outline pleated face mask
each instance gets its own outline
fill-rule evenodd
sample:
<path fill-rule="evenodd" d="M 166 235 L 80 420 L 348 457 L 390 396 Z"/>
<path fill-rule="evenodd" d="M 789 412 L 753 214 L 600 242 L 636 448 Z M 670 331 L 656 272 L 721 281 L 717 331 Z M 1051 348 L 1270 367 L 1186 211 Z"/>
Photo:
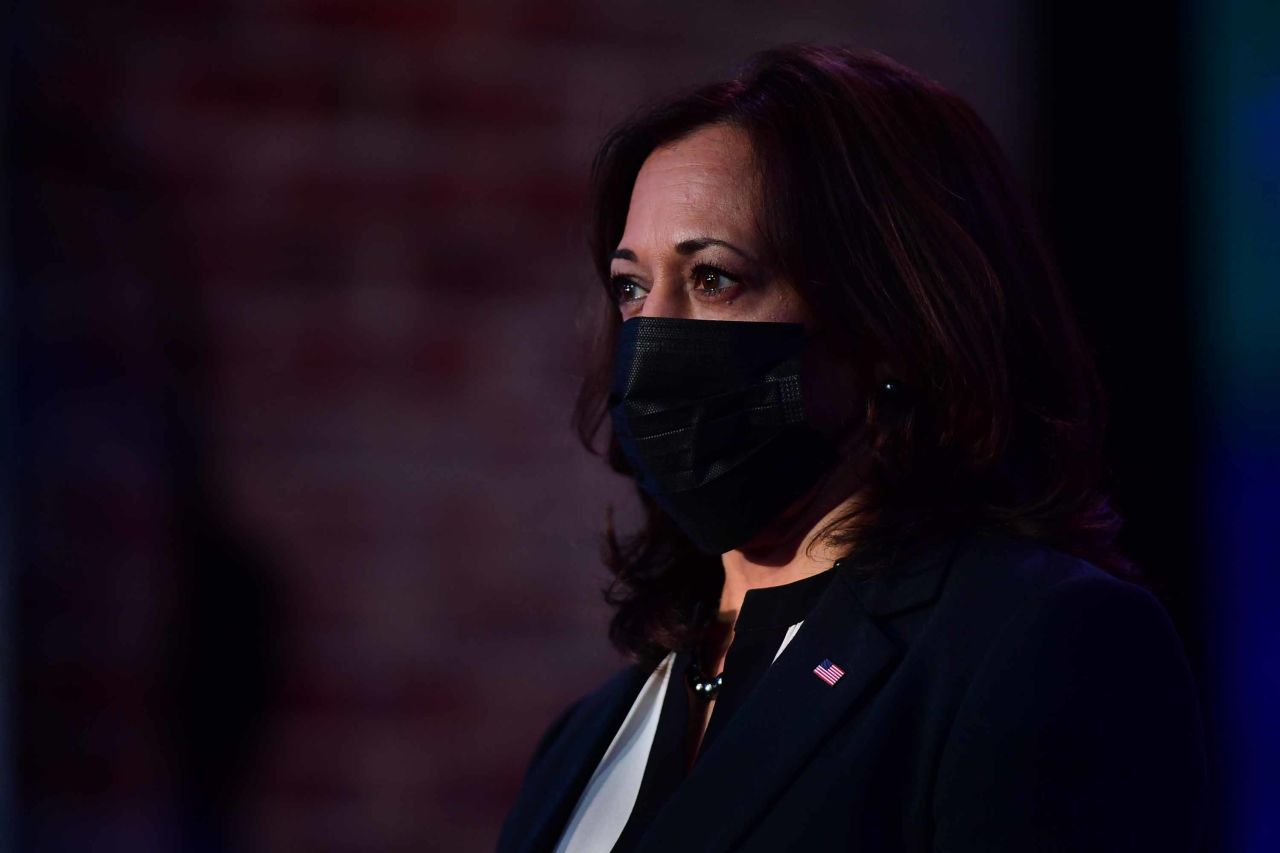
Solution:
<path fill-rule="evenodd" d="M 805 419 L 800 372 L 801 355 L 808 342 L 803 324 L 747 321 L 716 321 L 660 317 L 634 317 L 621 324 L 608 407 L 614 433 L 643 490 L 661 506 L 704 554 L 721 554 L 749 540 L 814 485 L 837 458 L 832 443 Z"/>

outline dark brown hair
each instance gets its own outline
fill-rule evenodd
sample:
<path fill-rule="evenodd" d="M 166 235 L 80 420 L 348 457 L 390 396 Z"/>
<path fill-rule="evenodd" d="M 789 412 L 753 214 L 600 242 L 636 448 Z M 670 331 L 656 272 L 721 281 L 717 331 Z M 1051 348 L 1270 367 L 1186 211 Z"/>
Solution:
<path fill-rule="evenodd" d="M 869 393 L 859 447 L 838 464 L 858 469 L 864 502 L 822 531 L 831 544 L 856 546 L 861 572 L 887 571 L 909 551 L 964 529 L 996 528 L 1059 548 L 1116 574 L 1137 576 L 1113 543 L 1121 522 L 1100 485 L 1103 402 L 1100 384 L 1059 276 L 995 138 L 971 107 L 947 89 L 880 54 L 836 46 L 790 44 L 756 53 L 730 78 L 642 108 L 606 136 L 593 163 L 590 252 L 604 291 L 609 295 L 610 257 L 622 235 L 636 174 L 652 150 L 714 123 L 740 127 L 750 138 L 763 192 L 758 218 L 767 262 L 788 277 L 812 310 L 847 347 L 848 359 L 870 390 L 872 364 L 890 364 L 900 393 Z M 646 519 L 638 531 L 619 535 L 608 509 L 602 555 L 613 576 L 603 595 L 615 609 L 609 639 L 632 659 L 651 662 L 687 641 L 714 610 L 724 576 L 720 557 L 702 555 L 645 493 L 639 492 Z M 577 432 L 590 451 L 607 414 L 609 368 L 621 317 L 612 299 L 601 299 L 590 361 L 573 416 Z M 606 456 L 614 471 L 632 473 L 612 435 Z"/>

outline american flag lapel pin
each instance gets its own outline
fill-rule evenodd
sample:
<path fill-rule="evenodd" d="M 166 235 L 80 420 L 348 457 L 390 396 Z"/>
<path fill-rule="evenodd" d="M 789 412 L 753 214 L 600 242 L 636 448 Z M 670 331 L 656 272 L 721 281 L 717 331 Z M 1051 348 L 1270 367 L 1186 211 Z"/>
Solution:
<path fill-rule="evenodd" d="M 827 658 L 822 661 L 813 671 L 815 675 L 829 685 L 834 685 L 844 674 L 844 670 Z"/>

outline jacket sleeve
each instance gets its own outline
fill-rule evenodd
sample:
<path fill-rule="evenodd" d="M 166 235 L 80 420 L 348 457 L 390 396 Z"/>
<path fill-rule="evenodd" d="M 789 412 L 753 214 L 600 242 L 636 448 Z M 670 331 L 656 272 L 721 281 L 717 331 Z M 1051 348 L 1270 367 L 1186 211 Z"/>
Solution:
<path fill-rule="evenodd" d="M 1206 774 L 1202 726 L 1193 680 L 1179 640 L 1164 609 L 1149 592 L 1100 574 L 1065 580 L 1025 602 L 1007 622 L 970 683 L 941 754 L 933 797 L 935 853 L 1018 851 L 1200 851 L 1206 815 Z"/>

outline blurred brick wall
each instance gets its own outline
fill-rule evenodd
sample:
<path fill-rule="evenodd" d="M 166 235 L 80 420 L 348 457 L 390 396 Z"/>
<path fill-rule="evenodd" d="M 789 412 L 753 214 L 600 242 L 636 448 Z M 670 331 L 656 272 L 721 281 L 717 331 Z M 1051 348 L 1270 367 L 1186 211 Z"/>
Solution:
<path fill-rule="evenodd" d="M 120 669 L 87 661 L 88 678 L 125 707 L 150 695 L 165 666 L 166 627 L 192 619 L 176 600 L 201 598 L 183 560 L 212 562 L 204 577 L 222 585 L 226 606 L 200 620 L 205 644 L 234 643 L 243 625 L 271 620 L 263 641 L 280 663 L 264 728 L 230 803 L 226 846 L 268 850 L 490 850 L 535 739 L 556 712 L 622 663 L 607 646 L 596 538 L 606 501 L 631 506 L 627 488 L 575 444 L 567 423 L 578 370 L 575 320 L 592 288 L 583 242 L 584 188 L 593 146 L 608 126 L 645 98 L 723 73 L 752 50 L 787 39 L 843 40 L 885 51 L 968 95 L 1025 167 L 1028 75 L 1014 3 L 674 2 L 427 3 L 420 0 L 282 0 L 104 5 L 66 0 L 43 7 L 26 30 L 37 61 L 36 116 L 60 116 L 91 153 L 66 158 L 67 197 L 45 200 L 49 221 L 84 230 L 70 212 L 82 208 L 113 222 L 97 190 L 104 162 L 125 158 L 113 181 L 140 218 L 127 249 L 138 262 L 129 285 L 169 315 L 117 317 L 108 348 L 142 347 L 143 363 L 126 375 L 146 377 L 148 358 L 164 368 L 153 398 L 130 396 L 143 415 L 164 424 L 164 382 L 193 397 L 196 421 L 176 421 L 194 443 L 194 462 L 165 438 L 144 434 L 111 465 L 101 456 L 120 432 L 118 388 L 97 401 L 83 444 L 110 483 L 81 481 L 85 505 L 66 503 L 55 533 L 123 523 L 93 507 L 124 508 L 120 470 L 137 474 L 126 503 L 144 529 L 112 545 L 110 568 L 74 600 L 100 619 L 103 588 L 133 590 L 112 600 L 136 601 L 134 653 Z M 112 847 L 159 850 L 171 843 L 183 765 L 171 765 L 164 700 L 150 712 L 117 717 L 95 759 L 106 775 L 72 795 L 87 758 L 73 756 L 41 788 L 33 838 L 108 838 Z M 241 586 L 230 585 L 206 550 L 169 543 L 169 501 L 191 489 L 202 496 L 193 512 L 215 514 L 255 549 Z M 37 641 L 28 655 L 29 710 L 76 707 L 66 729 L 100 719 L 93 700 L 56 691 L 56 653 Z M 73 618 L 59 587 L 30 599 L 38 621 Z M 197 702 L 205 727 L 182 729 L 188 739 L 216 729 L 221 699 L 209 688 Z M 123 805 L 113 795 L 136 762 L 145 781 Z M 92 313 L 44 333 L 73 334 L 106 322 Z M 276 590 L 247 612 L 236 589 Z M 48 553 L 37 547 L 33 582 L 47 582 Z M 124 292 L 99 290 L 98 300 L 116 308 Z M 216 683 L 238 692 L 235 665 Z M 147 553 L 141 564 L 119 556 L 137 545 Z M 72 296 L 96 292 L 93 283 L 78 279 Z M 196 367 L 172 364 L 185 345 Z M 32 484 L 53 476 L 38 466 Z"/>

